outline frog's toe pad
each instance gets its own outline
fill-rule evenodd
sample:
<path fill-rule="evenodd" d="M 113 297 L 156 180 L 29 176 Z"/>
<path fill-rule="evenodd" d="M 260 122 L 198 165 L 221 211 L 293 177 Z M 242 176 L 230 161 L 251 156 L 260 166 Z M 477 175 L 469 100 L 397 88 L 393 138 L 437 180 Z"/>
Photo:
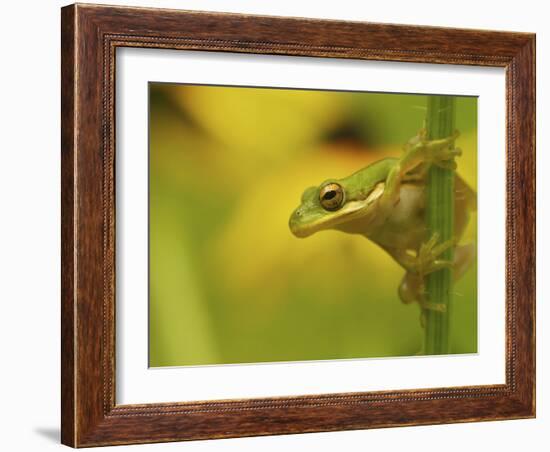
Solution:
<path fill-rule="evenodd" d="M 426 302 L 422 304 L 422 306 L 423 310 L 427 310 L 442 313 L 446 313 L 447 309 L 446 305 L 441 303 L 436 303 Z"/>

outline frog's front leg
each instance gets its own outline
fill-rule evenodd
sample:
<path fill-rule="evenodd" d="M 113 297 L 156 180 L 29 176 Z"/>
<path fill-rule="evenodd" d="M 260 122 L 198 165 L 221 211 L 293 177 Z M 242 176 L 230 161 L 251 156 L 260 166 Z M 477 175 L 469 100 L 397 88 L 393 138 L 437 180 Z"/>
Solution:
<path fill-rule="evenodd" d="M 439 233 L 434 233 L 429 240 L 422 244 L 416 252 L 405 249 L 386 247 L 383 248 L 404 268 L 409 272 L 416 274 L 422 278 L 431 273 L 438 270 L 451 267 L 454 263 L 440 258 L 443 252 L 456 245 L 456 241 L 452 239 L 439 243 Z"/>
<path fill-rule="evenodd" d="M 449 169 L 456 169 L 456 164 L 454 161 L 454 157 L 461 155 L 461 150 L 452 146 L 459 134 L 457 130 L 452 135 L 443 139 L 433 140 L 427 140 L 424 133 L 421 132 L 418 139 L 412 144 L 406 146 L 403 155 L 389 172 L 385 182 L 385 187 L 381 202 L 393 205 L 399 201 L 400 184 L 407 173 L 421 164 L 425 163 L 432 164 Z"/>

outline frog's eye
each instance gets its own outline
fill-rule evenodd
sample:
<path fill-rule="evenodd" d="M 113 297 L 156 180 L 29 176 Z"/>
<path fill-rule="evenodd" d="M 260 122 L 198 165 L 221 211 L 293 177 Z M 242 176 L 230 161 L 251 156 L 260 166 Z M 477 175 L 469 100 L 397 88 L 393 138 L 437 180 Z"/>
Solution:
<path fill-rule="evenodd" d="M 338 210 L 342 206 L 344 199 L 344 193 L 343 189 L 339 184 L 335 183 L 329 183 L 321 188 L 319 193 L 319 197 L 321 205 L 325 210 L 331 211 Z"/>

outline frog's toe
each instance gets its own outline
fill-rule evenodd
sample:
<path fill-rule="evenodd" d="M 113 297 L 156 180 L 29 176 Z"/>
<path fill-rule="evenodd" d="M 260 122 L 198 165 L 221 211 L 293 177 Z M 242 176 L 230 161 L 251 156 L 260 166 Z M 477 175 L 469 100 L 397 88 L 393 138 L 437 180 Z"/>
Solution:
<path fill-rule="evenodd" d="M 441 303 L 422 302 L 421 306 L 424 312 L 425 310 L 432 311 L 442 313 L 446 312 L 447 308 L 445 304 Z"/>
<path fill-rule="evenodd" d="M 456 240 L 454 239 L 449 239 L 437 245 L 433 246 L 432 247 L 430 251 L 432 256 L 435 258 L 442 254 L 442 253 L 456 245 Z"/>
<path fill-rule="evenodd" d="M 457 165 L 455 161 L 453 160 L 444 160 L 436 163 L 436 167 L 437 166 L 441 168 L 450 170 L 454 171 L 457 169 Z"/>
<path fill-rule="evenodd" d="M 426 328 L 427 318 L 426 311 L 423 309 L 421 309 L 420 314 L 420 324 L 422 329 Z M 424 354 L 421 352 L 419 352 L 419 354 Z"/>
<path fill-rule="evenodd" d="M 422 127 L 419 131 L 418 134 L 419 139 L 422 141 L 426 141 L 428 137 L 428 131 L 426 127 Z"/>
<path fill-rule="evenodd" d="M 441 154 L 441 159 L 444 160 L 450 160 L 456 157 L 462 156 L 462 152 L 461 148 L 453 147 L 455 148 L 447 149 Z"/>
<path fill-rule="evenodd" d="M 449 268 L 453 266 L 453 261 L 449 260 L 443 260 L 437 259 L 433 261 L 433 265 L 432 267 L 436 269 L 447 268 Z"/>
<path fill-rule="evenodd" d="M 449 268 L 453 265 L 452 261 L 442 259 L 438 259 L 442 253 L 456 245 L 456 241 L 454 239 L 450 239 L 438 244 L 439 238 L 439 233 L 434 233 L 427 242 L 424 243 L 419 249 L 415 265 L 416 273 L 422 277 L 428 274 L 443 268 Z"/>
<path fill-rule="evenodd" d="M 452 147 L 454 148 L 447 148 L 441 149 L 433 159 L 433 164 L 442 168 L 456 170 L 456 162 L 454 161 L 455 157 L 458 157 L 462 155 L 462 150 L 459 148 Z"/>
<path fill-rule="evenodd" d="M 422 244 L 420 248 L 420 254 L 427 253 L 431 251 L 435 246 L 439 240 L 440 235 L 438 232 L 434 232 L 428 240 L 428 241 Z"/>

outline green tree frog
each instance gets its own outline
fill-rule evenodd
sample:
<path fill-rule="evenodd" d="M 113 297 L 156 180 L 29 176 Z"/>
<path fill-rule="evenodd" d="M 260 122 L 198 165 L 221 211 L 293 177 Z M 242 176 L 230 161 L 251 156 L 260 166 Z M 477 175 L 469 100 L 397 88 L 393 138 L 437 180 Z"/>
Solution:
<path fill-rule="evenodd" d="M 307 237 L 319 231 L 333 229 L 347 233 L 363 235 L 383 248 L 406 272 L 398 290 L 400 298 L 404 303 L 418 302 L 422 309 L 444 310 L 444 306 L 427 299 L 424 289 L 424 276 L 441 268 L 452 268 L 455 281 L 461 276 L 474 259 L 475 251 L 473 244 L 457 245 L 468 222 L 470 214 L 476 207 L 476 194 L 459 176 L 455 174 L 455 204 L 454 239 L 441 242 L 436 234 L 429 235 L 425 219 L 425 187 L 430 164 L 451 169 L 456 169 L 455 157 L 461 155 L 460 149 L 453 147 L 459 131 L 451 136 L 440 140 L 428 140 L 424 129 L 404 146 L 404 152 L 400 158 L 387 158 L 376 162 L 342 179 L 328 179 L 316 187 L 307 188 L 303 193 L 300 204 L 291 215 L 289 225 L 291 232 L 298 238 Z M 453 262 L 440 259 L 441 254 L 450 247 L 455 247 Z"/>

